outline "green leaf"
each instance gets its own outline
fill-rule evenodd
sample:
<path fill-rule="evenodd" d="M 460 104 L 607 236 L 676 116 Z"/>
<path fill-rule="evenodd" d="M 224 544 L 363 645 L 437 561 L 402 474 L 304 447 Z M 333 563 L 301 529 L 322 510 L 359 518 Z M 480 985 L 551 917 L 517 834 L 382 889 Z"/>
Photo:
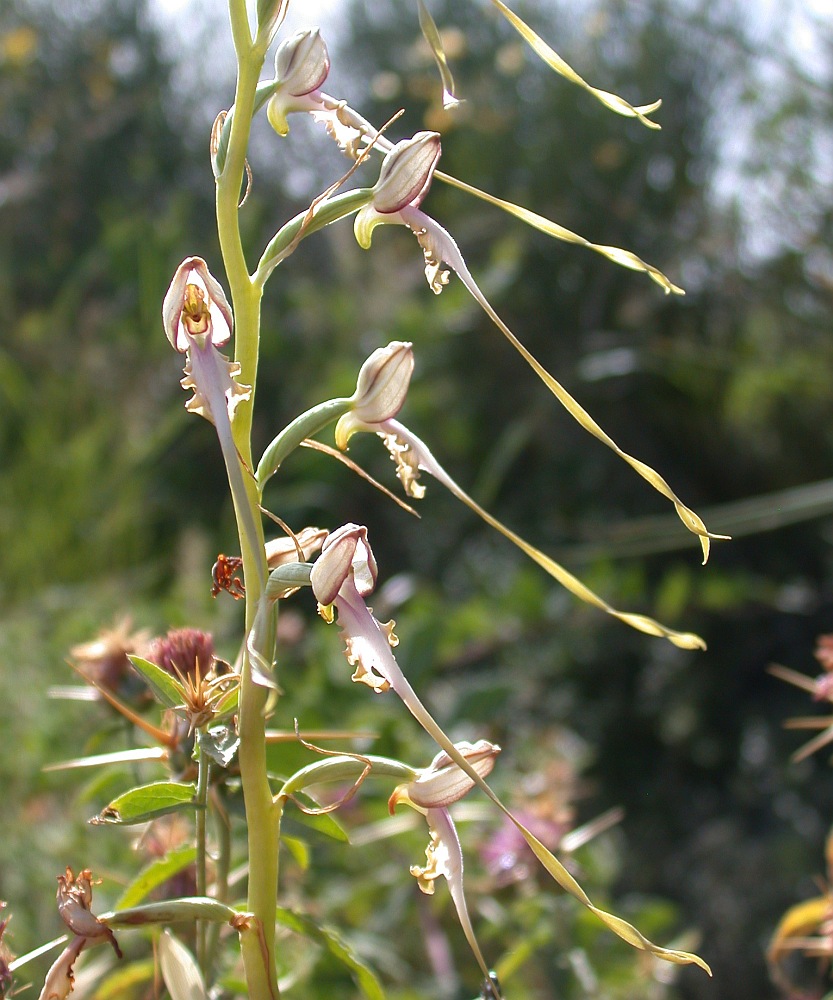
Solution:
<path fill-rule="evenodd" d="M 304 871 L 308 870 L 309 866 L 310 854 L 309 849 L 304 841 L 300 839 L 282 833 L 281 840 L 281 844 L 286 847 L 295 860 L 299 867 Z"/>
<path fill-rule="evenodd" d="M 114 799 L 100 814 L 89 821 L 92 825 L 115 824 L 134 824 L 146 821 L 173 811 L 196 807 L 194 800 L 196 789 L 193 783 L 188 784 L 162 781 L 134 788 Z"/>
<path fill-rule="evenodd" d="M 154 977 L 155 961 L 151 958 L 145 960 L 133 962 L 124 967 L 119 967 L 101 983 L 93 995 L 92 1000 L 119 1000 L 127 995 L 132 995 L 136 993 L 135 987 L 151 982 Z"/>
<path fill-rule="evenodd" d="M 146 898 L 150 892 L 194 862 L 196 858 L 196 847 L 186 845 L 170 851 L 165 857 L 156 860 L 146 866 L 130 884 L 122 895 L 117 904 L 118 909 L 122 909 L 135 906 Z"/>
<path fill-rule="evenodd" d="M 310 917 L 279 906 L 275 917 L 278 923 L 299 934 L 324 946 L 333 957 L 349 969 L 359 987 L 368 1000 L 385 1000 L 385 993 L 376 975 L 341 937 L 335 932 L 320 925 Z"/>
<path fill-rule="evenodd" d="M 287 814 L 286 823 L 296 822 L 341 843 L 349 843 L 349 836 L 341 824 L 329 813 L 309 814 L 299 809 Z M 297 793 L 297 798 L 305 798 L 305 797 Z M 314 802 L 310 799 L 310 805 L 315 806 Z"/>
<path fill-rule="evenodd" d="M 144 679 L 150 688 L 154 696 L 167 708 L 173 708 L 181 706 L 184 700 L 184 692 L 180 684 L 166 671 L 154 663 L 135 655 L 128 655 L 129 660 Z"/>

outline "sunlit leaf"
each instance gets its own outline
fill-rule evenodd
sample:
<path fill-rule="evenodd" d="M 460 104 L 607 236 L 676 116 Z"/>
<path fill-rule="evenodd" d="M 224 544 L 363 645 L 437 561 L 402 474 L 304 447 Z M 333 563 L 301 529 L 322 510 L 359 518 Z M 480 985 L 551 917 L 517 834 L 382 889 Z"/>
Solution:
<path fill-rule="evenodd" d="M 136 655 L 129 655 L 129 660 L 145 680 L 155 697 L 167 708 L 174 708 L 183 705 L 183 691 L 177 681 L 166 671 L 156 664 Z"/>
<path fill-rule="evenodd" d="M 43 770 L 48 772 L 80 768 L 97 767 L 101 765 L 150 761 L 163 761 L 168 757 L 168 751 L 164 748 L 155 747 L 151 748 L 139 748 L 72 759 L 45 766 Z"/>
<path fill-rule="evenodd" d="M 205 985 L 195 958 L 186 946 L 166 930 L 160 937 L 159 948 L 160 965 L 163 978 L 172 1000 L 206 1000 L 207 996 Z"/>
<path fill-rule="evenodd" d="M 118 966 L 98 987 L 92 996 L 92 1000 L 122 1000 L 126 996 L 136 995 L 136 987 L 153 980 L 155 969 L 155 961 L 151 958 L 144 960 L 132 962 L 125 966 Z"/>
<path fill-rule="evenodd" d="M 134 788 L 114 799 L 100 814 L 89 821 L 92 825 L 111 824 L 131 824 L 140 823 L 176 811 L 196 808 L 194 801 L 196 790 L 194 783 L 181 783 L 161 781 Z"/>

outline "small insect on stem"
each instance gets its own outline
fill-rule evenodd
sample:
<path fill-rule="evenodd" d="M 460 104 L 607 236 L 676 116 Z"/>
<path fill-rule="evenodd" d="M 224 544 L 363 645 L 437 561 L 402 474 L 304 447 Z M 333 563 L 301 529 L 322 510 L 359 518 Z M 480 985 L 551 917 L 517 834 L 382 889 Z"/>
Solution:
<path fill-rule="evenodd" d="M 236 601 L 245 597 L 245 587 L 241 578 L 236 574 L 242 565 L 242 559 L 238 557 L 219 554 L 212 570 L 212 583 L 211 594 L 215 599 L 221 591 L 227 591 Z"/>

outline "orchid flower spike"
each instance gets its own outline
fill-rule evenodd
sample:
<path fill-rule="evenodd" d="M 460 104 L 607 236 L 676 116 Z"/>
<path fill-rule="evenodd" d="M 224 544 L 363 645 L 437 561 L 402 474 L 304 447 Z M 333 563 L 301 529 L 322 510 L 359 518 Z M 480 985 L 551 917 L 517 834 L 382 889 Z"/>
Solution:
<path fill-rule="evenodd" d="M 278 135 L 285 136 L 289 130 L 287 115 L 292 112 L 315 111 L 321 109 L 322 105 L 319 89 L 329 73 L 330 63 L 327 47 L 317 28 L 310 28 L 298 32 L 280 44 L 275 55 L 275 91 L 267 106 L 267 118 Z"/>

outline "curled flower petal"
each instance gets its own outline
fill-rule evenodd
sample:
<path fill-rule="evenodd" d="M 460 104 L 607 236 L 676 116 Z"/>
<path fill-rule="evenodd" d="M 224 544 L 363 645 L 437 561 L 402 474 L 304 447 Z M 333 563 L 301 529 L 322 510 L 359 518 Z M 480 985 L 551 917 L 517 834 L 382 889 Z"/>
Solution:
<path fill-rule="evenodd" d="M 356 389 L 350 400 L 350 410 L 342 415 L 336 427 L 335 437 L 338 447 L 344 451 L 355 426 L 359 427 L 366 423 L 375 423 L 392 418 L 400 411 L 406 397 L 414 367 L 413 349 L 410 343 L 395 341 L 373 352 L 362 366 L 358 376 Z"/>
<path fill-rule="evenodd" d="M 360 597 L 370 594 L 375 586 L 377 571 L 376 562 L 367 540 L 367 528 L 353 524 L 347 524 L 328 535 L 322 546 L 321 554 L 314 565 L 311 574 L 311 583 L 317 600 L 323 605 L 332 605 L 343 588 L 354 589 Z"/>
<path fill-rule="evenodd" d="M 274 92 L 267 105 L 267 118 L 277 133 L 283 136 L 289 132 L 287 114 L 295 112 L 310 112 L 322 109 L 322 102 L 318 90 L 324 82 L 329 72 L 330 64 L 327 48 L 318 28 L 301 30 L 278 46 L 275 59 L 275 83 Z"/>
<path fill-rule="evenodd" d="M 425 811 L 431 838 L 426 851 L 426 866 L 412 866 L 410 871 L 417 879 L 420 889 L 427 894 L 433 894 L 435 880 L 441 876 L 446 879 L 459 920 L 467 940 L 484 975 L 488 978 L 489 972 L 475 935 L 468 910 L 463 887 L 464 859 L 458 835 L 449 811 L 444 808 L 431 808 Z"/>
<path fill-rule="evenodd" d="M 321 87 L 329 73 L 330 63 L 327 47 L 317 28 L 303 29 L 281 43 L 276 52 L 275 61 L 275 79 L 293 96 L 303 96 Z"/>
<path fill-rule="evenodd" d="M 87 942 L 87 938 L 83 936 L 76 936 L 49 969 L 38 1000 L 65 1000 L 74 989 L 74 964 Z"/>
<path fill-rule="evenodd" d="M 397 143 L 387 153 L 381 167 L 379 178 L 373 189 L 373 206 L 376 211 L 383 214 L 395 213 L 409 205 L 417 208 L 429 190 L 434 171 L 441 155 L 441 141 L 439 133 L 424 131 Z"/>
<path fill-rule="evenodd" d="M 660 125 L 646 117 L 661 107 L 661 100 L 642 106 L 633 106 L 623 99 L 614 94 L 596 88 L 590 85 L 577 73 L 542 39 L 528 25 L 500 0 L 490 0 L 494 5 L 543 61 L 558 73 L 570 81 L 586 90 L 609 109 L 623 116 L 635 118 L 647 127 L 653 129 L 660 129 Z"/>

